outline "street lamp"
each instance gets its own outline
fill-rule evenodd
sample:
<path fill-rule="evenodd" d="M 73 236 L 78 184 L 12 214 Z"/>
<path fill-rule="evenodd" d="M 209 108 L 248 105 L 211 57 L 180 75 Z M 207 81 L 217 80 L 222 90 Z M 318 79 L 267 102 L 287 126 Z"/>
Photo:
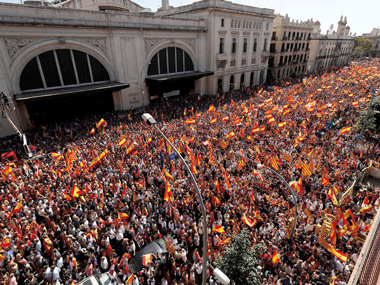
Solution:
<path fill-rule="evenodd" d="M 144 83 L 142 79 L 142 75 L 144 70 L 145 69 L 149 66 L 151 62 L 148 62 L 147 64 L 142 67 L 144 68 L 142 68 L 140 73 L 140 77 L 141 91 L 143 103 L 143 107 L 145 108 L 145 102 L 144 98 L 145 96 L 144 87 Z"/>
<path fill-rule="evenodd" d="M 202 279 L 202 285 L 206 285 L 206 280 L 207 258 L 207 228 L 206 211 L 204 203 L 202 197 L 201 192 L 191 171 L 189 166 L 181 155 L 160 129 L 157 126 L 157 121 L 148 113 L 144 113 L 142 116 L 143 120 L 150 126 L 153 125 L 155 128 L 165 140 L 172 148 L 179 157 L 186 168 L 189 175 L 196 190 L 196 193 L 201 207 L 202 215 L 202 220 L 204 225 L 203 240 L 203 254 L 202 261 L 203 265 L 202 270 L 203 268 Z"/>
<path fill-rule="evenodd" d="M 243 155 L 238 152 L 231 151 L 230 153 L 235 154 L 256 164 L 258 168 L 263 168 L 270 171 L 276 175 L 276 176 L 282 180 L 289 189 L 291 193 L 293 202 L 295 206 L 294 222 L 293 220 L 293 222 L 291 231 L 290 236 L 292 239 L 294 232 L 298 214 L 297 199 L 297 197 L 293 190 L 284 177 L 274 170 L 262 164 L 258 163 L 258 162 Z"/>

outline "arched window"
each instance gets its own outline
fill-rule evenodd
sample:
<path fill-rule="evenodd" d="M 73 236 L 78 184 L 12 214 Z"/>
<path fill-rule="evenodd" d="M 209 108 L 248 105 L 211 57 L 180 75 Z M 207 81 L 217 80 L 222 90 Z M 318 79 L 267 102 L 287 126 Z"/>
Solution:
<path fill-rule="evenodd" d="M 39 89 L 46 89 L 78 85 L 99 82 L 104 82 L 110 80 L 109 74 L 102 64 L 96 59 L 90 55 L 77 50 L 65 49 L 58 49 L 45 52 L 37 56 L 30 60 L 21 73 L 20 82 L 20 89 L 23 91 Z"/>
<path fill-rule="evenodd" d="M 245 77 L 244 72 L 242 75 L 241 73 L 240 84 L 240 88 L 244 87 L 245 85 Z"/>
<path fill-rule="evenodd" d="M 233 90 L 234 88 L 234 75 L 231 75 L 230 78 L 230 88 L 228 89 Z"/>
<path fill-rule="evenodd" d="M 253 86 L 254 84 L 254 72 L 251 72 L 250 77 L 250 86 Z"/>
<path fill-rule="evenodd" d="M 223 81 L 222 77 L 219 77 L 217 83 L 218 84 L 217 87 L 217 92 L 223 92 Z"/>
<path fill-rule="evenodd" d="M 194 71 L 194 66 L 192 61 L 190 57 L 183 49 L 175 47 L 169 47 L 163 49 L 156 53 L 150 61 L 150 64 L 147 72 L 148 76 L 185 72 Z"/>

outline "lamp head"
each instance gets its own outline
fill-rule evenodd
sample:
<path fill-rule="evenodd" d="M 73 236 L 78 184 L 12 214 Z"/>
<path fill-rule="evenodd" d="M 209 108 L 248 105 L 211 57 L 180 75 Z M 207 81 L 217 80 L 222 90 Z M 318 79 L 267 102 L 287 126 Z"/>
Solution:
<path fill-rule="evenodd" d="M 149 113 L 144 113 L 142 116 L 143 120 L 149 125 L 153 125 L 158 123 L 157 122 Z"/>

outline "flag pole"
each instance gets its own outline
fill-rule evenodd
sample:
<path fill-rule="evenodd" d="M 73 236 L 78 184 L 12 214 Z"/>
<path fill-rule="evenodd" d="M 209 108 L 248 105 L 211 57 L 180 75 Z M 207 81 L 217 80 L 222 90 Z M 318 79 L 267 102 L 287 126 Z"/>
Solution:
<path fill-rule="evenodd" d="M 186 168 L 187 171 L 196 190 L 196 192 L 200 206 L 201 206 L 203 228 L 203 246 L 202 269 L 202 285 L 206 285 L 206 281 L 207 259 L 207 235 L 208 233 L 206 215 L 206 211 L 203 199 L 199 188 L 197 184 L 194 176 L 191 171 L 189 166 L 181 155 L 178 151 L 165 135 L 157 126 L 157 122 L 149 113 L 145 113 L 141 116 L 148 125 L 153 125 L 155 128 L 165 140 L 173 149 L 180 159 Z"/>

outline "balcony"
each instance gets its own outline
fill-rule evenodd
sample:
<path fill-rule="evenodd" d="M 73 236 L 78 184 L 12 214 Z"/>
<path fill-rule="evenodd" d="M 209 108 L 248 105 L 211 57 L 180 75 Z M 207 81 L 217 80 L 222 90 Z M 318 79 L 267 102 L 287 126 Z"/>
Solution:
<path fill-rule="evenodd" d="M 304 50 L 306 51 L 310 50 L 310 47 L 308 47 Z"/>
<path fill-rule="evenodd" d="M 292 51 L 296 52 L 300 51 L 300 48 L 294 48 L 294 50 Z"/>
<path fill-rule="evenodd" d="M 277 41 L 278 39 L 278 37 L 271 37 L 272 42 L 273 41 Z"/>
<path fill-rule="evenodd" d="M 263 53 L 260 55 L 264 56 L 262 57 L 269 56 L 269 51 L 265 50 L 261 52 Z"/>
<path fill-rule="evenodd" d="M 287 37 L 282 37 L 282 40 L 289 40 L 289 38 Z"/>
<path fill-rule="evenodd" d="M 302 40 L 302 37 L 296 37 L 296 40 Z"/>
<path fill-rule="evenodd" d="M 284 63 L 279 63 L 279 66 L 284 66 L 286 64 Z"/>
<path fill-rule="evenodd" d="M 288 49 L 281 49 L 281 52 L 288 52 Z"/>

